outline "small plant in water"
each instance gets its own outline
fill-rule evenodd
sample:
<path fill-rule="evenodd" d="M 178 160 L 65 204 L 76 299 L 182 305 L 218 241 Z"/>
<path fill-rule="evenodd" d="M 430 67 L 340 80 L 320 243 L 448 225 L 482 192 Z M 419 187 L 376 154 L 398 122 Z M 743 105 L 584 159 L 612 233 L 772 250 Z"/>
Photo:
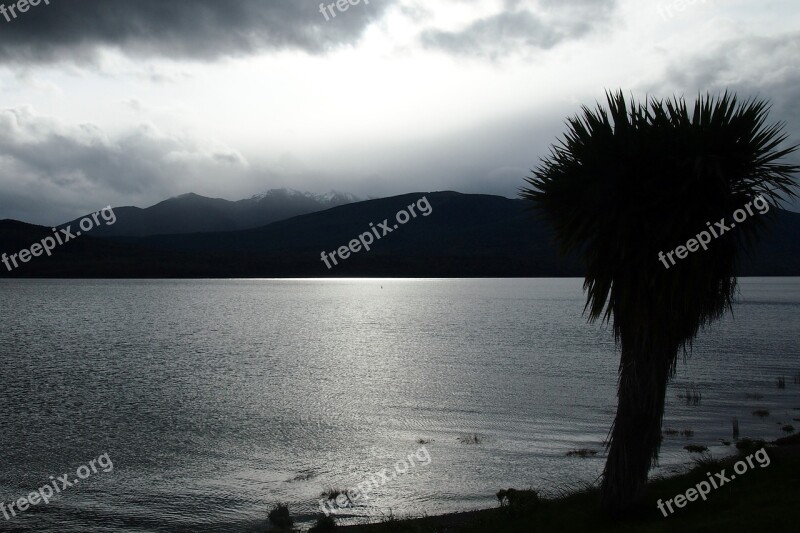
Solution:
<path fill-rule="evenodd" d="M 480 444 L 482 440 L 478 434 L 470 434 L 466 435 L 458 436 L 457 440 L 462 444 Z"/>
<path fill-rule="evenodd" d="M 736 448 L 743 451 L 754 451 L 763 448 L 766 444 L 765 440 L 757 439 L 752 439 L 745 437 L 736 443 Z"/>
<path fill-rule="evenodd" d="M 346 490 L 331 487 L 325 490 L 320 495 L 328 500 L 335 500 L 341 496 L 344 496 L 349 501 L 349 497 Z"/>
<path fill-rule="evenodd" d="M 270 522 L 275 526 L 281 529 L 290 529 L 293 525 L 293 520 L 290 515 L 288 505 L 283 503 L 278 503 L 269 513 L 268 517 Z"/>
<path fill-rule="evenodd" d="M 763 399 L 763 395 L 759 393 L 748 393 L 744 395 L 746 399 L 755 400 L 759 400 Z"/>
<path fill-rule="evenodd" d="M 690 438 L 694 436 L 694 431 L 690 429 L 683 429 L 685 430 L 681 430 L 680 434 L 685 437 L 688 438 Z"/>
<path fill-rule="evenodd" d="M 701 401 L 702 397 L 701 392 L 700 394 L 694 386 L 690 388 L 687 387 L 684 393 L 678 394 L 678 398 L 685 400 L 687 405 L 699 405 Z"/>
<path fill-rule="evenodd" d="M 568 451 L 566 454 L 567 457 L 588 457 L 597 455 L 598 451 L 586 448 L 576 449 L 577 450 Z"/>
<path fill-rule="evenodd" d="M 786 387 L 785 379 L 784 377 L 780 377 L 777 381 L 777 388 L 781 389 L 785 389 Z"/>
<path fill-rule="evenodd" d="M 760 418 L 764 418 L 768 417 L 770 413 L 768 410 L 764 409 L 757 409 L 759 410 L 754 410 L 752 414 Z"/>
<path fill-rule="evenodd" d="M 335 519 L 331 516 L 325 516 L 318 518 L 314 526 L 309 529 L 309 533 L 330 533 L 336 531 L 336 526 Z"/>
<path fill-rule="evenodd" d="M 733 418 L 732 421 L 732 427 L 733 439 L 735 440 L 739 438 L 740 431 L 739 428 L 739 423 L 738 418 Z"/>
<path fill-rule="evenodd" d="M 430 439 L 419 438 L 418 440 L 417 438 L 417 444 L 424 445 L 430 444 L 433 441 Z"/>
<path fill-rule="evenodd" d="M 294 477 L 290 480 L 294 482 L 303 481 L 307 481 L 316 477 L 316 473 L 310 470 L 306 470 L 308 471 L 303 471 L 299 473 Z"/>
<path fill-rule="evenodd" d="M 795 429 L 792 425 L 787 424 L 782 427 L 782 430 L 787 433 L 792 433 L 796 430 Z"/>
<path fill-rule="evenodd" d="M 663 435 L 667 435 L 670 436 L 675 435 L 679 433 L 678 430 L 671 428 L 667 428 L 662 431 Z"/>
<path fill-rule="evenodd" d="M 684 446 L 684 450 L 685 449 L 691 453 L 702 453 L 708 451 L 708 447 L 701 445 L 692 444 L 690 445 Z"/>

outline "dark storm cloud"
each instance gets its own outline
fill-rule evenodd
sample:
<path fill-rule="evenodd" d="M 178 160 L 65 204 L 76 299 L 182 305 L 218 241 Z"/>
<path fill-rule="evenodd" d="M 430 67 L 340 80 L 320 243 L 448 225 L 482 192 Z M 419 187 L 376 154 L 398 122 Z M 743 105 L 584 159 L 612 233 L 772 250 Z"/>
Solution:
<path fill-rule="evenodd" d="M 648 93 L 666 97 L 676 94 L 692 101 L 701 93 L 719 94 L 727 90 L 737 93 L 741 99 L 756 97 L 768 100 L 773 106 L 770 115 L 772 121 L 785 122 L 793 144 L 800 144 L 800 70 L 797 66 L 797 51 L 800 47 L 800 31 L 771 37 L 745 37 L 729 39 L 703 49 L 678 61 L 669 61 L 659 79 L 643 87 Z"/>
<path fill-rule="evenodd" d="M 395 0 L 374 0 L 368 4 L 361 2 L 328 22 L 319 11 L 319 0 L 49 0 L 51 5 L 40 4 L 8 22 L 0 15 L 0 61 L 8 63 L 52 62 L 61 60 L 90 61 L 99 47 L 115 47 L 130 55 L 204 60 L 255 53 L 262 50 L 300 49 L 312 53 L 321 53 L 334 46 L 355 42 L 371 21 L 376 19 Z"/>
<path fill-rule="evenodd" d="M 57 223 L 110 203 L 115 205 L 150 204 L 181 192 L 210 176 L 223 175 L 237 177 L 246 171 L 247 164 L 243 157 L 233 150 L 204 148 L 189 139 L 166 135 L 147 125 L 113 137 L 94 125 L 66 125 L 35 114 L 28 108 L 0 110 L 0 219 L 11 218 L 40 223 Z"/>
<path fill-rule="evenodd" d="M 0 152 L 3 156 L 2 175 L 7 176 L 15 174 L 7 169 L 11 165 L 23 174 L 60 186 L 74 186 L 109 187 L 125 193 L 135 193 L 156 185 L 163 177 L 153 170 L 161 168 L 161 164 L 168 155 L 188 152 L 188 148 L 182 145 L 179 140 L 160 135 L 147 128 L 140 128 L 118 139 L 112 140 L 96 126 L 86 124 L 77 126 L 66 127 L 44 118 L 35 115 L 27 108 L 3 110 L 0 114 Z"/>
<path fill-rule="evenodd" d="M 519 12 L 505 12 L 477 21 L 461 32 L 427 31 L 423 34 L 423 43 L 429 47 L 442 49 L 455 54 L 466 55 L 476 54 L 493 56 L 506 54 L 521 47 L 532 47 L 549 49 L 566 37 L 556 28 L 551 27 L 532 13 L 525 11 Z"/>
<path fill-rule="evenodd" d="M 616 4 L 616 0 L 540 0 L 536 2 L 527 2 L 523 0 L 507 0 L 503 11 L 476 21 L 460 31 L 426 30 L 422 33 L 422 42 L 424 46 L 459 55 L 471 55 L 496 59 L 515 52 L 523 52 L 529 49 L 550 49 L 563 42 L 578 39 L 590 33 L 597 25 L 606 23 Z"/>

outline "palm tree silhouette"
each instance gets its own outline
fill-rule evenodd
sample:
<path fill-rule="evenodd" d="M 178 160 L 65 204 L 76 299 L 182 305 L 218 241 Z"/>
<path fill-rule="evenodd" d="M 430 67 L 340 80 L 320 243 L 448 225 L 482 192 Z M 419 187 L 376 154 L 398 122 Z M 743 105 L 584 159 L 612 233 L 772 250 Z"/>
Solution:
<path fill-rule="evenodd" d="M 783 123 L 766 125 L 769 107 L 763 100 L 738 101 L 735 95 L 699 97 L 690 113 L 683 98 L 627 104 L 624 95 L 607 93 L 608 109 L 582 107 L 582 114 L 567 121 L 568 131 L 533 173 L 520 193 L 551 224 L 563 252 L 577 254 L 585 264 L 588 319 L 611 322 L 620 353 L 617 412 L 610 434 L 601 490 L 601 508 L 613 514 L 625 513 L 642 502 L 648 471 L 658 458 L 667 382 L 674 374 L 679 353 L 685 356 L 699 330 L 723 315 L 732 305 L 736 289 L 736 270 L 739 253 L 751 249 L 768 217 L 755 214 L 706 245 L 666 268 L 658 254 L 673 250 L 724 218 L 730 222 L 732 213 L 760 196 L 775 205 L 795 196 L 793 175 L 800 167 L 780 162 L 798 147 L 780 148 L 786 139 Z"/>

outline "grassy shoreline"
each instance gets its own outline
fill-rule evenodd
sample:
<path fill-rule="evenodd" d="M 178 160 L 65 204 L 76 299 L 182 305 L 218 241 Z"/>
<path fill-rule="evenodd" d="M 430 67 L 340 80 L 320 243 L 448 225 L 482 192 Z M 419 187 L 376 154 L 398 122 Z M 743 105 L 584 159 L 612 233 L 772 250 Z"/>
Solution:
<path fill-rule="evenodd" d="M 648 532 L 695 531 L 761 531 L 776 528 L 797 528 L 796 507 L 800 497 L 800 434 L 777 441 L 766 448 L 771 463 L 764 468 L 758 465 L 710 493 L 706 501 L 696 499 L 665 518 L 655 503 L 660 499 L 664 501 L 674 498 L 723 469 L 729 477 L 737 461 L 757 450 L 751 449 L 723 459 L 702 461 L 688 473 L 657 479 L 648 484 L 645 506 L 632 517 L 615 522 L 597 510 L 598 488 L 593 488 L 553 499 L 543 500 L 534 508 L 516 509 L 507 507 L 401 520 L 394 519 L 380 523 L 337 527 L 337 531 L 358 533 L 407 532 L 484 532 L 553 531 L 564 532 L 595 531 Z"/>

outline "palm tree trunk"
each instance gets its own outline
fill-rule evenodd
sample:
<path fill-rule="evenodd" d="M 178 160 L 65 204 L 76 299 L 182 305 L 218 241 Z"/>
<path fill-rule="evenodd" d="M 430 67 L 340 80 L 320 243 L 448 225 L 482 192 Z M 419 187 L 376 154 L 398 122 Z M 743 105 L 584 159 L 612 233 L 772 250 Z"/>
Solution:
<path fill-rule="evenodd" d="M 628 342 L 622 329 L 621 348 L 620 377 L 618 387 L 618 408 L 611 434 L 609 450 L 601 488 L 601 508 L 612 515 L 626 514 L 642 502 L 649 469 L 657 459 L 661 441 L 661 426 L 664 410 L 666 388 L 677 353 L 677 347 L 669 353 L 665 353 L 671 348 L 665 346 L 655 347 L 654 339 L 641 329 L 654 330 L 649 328 L 638 328 L 634 342 Z"/>

